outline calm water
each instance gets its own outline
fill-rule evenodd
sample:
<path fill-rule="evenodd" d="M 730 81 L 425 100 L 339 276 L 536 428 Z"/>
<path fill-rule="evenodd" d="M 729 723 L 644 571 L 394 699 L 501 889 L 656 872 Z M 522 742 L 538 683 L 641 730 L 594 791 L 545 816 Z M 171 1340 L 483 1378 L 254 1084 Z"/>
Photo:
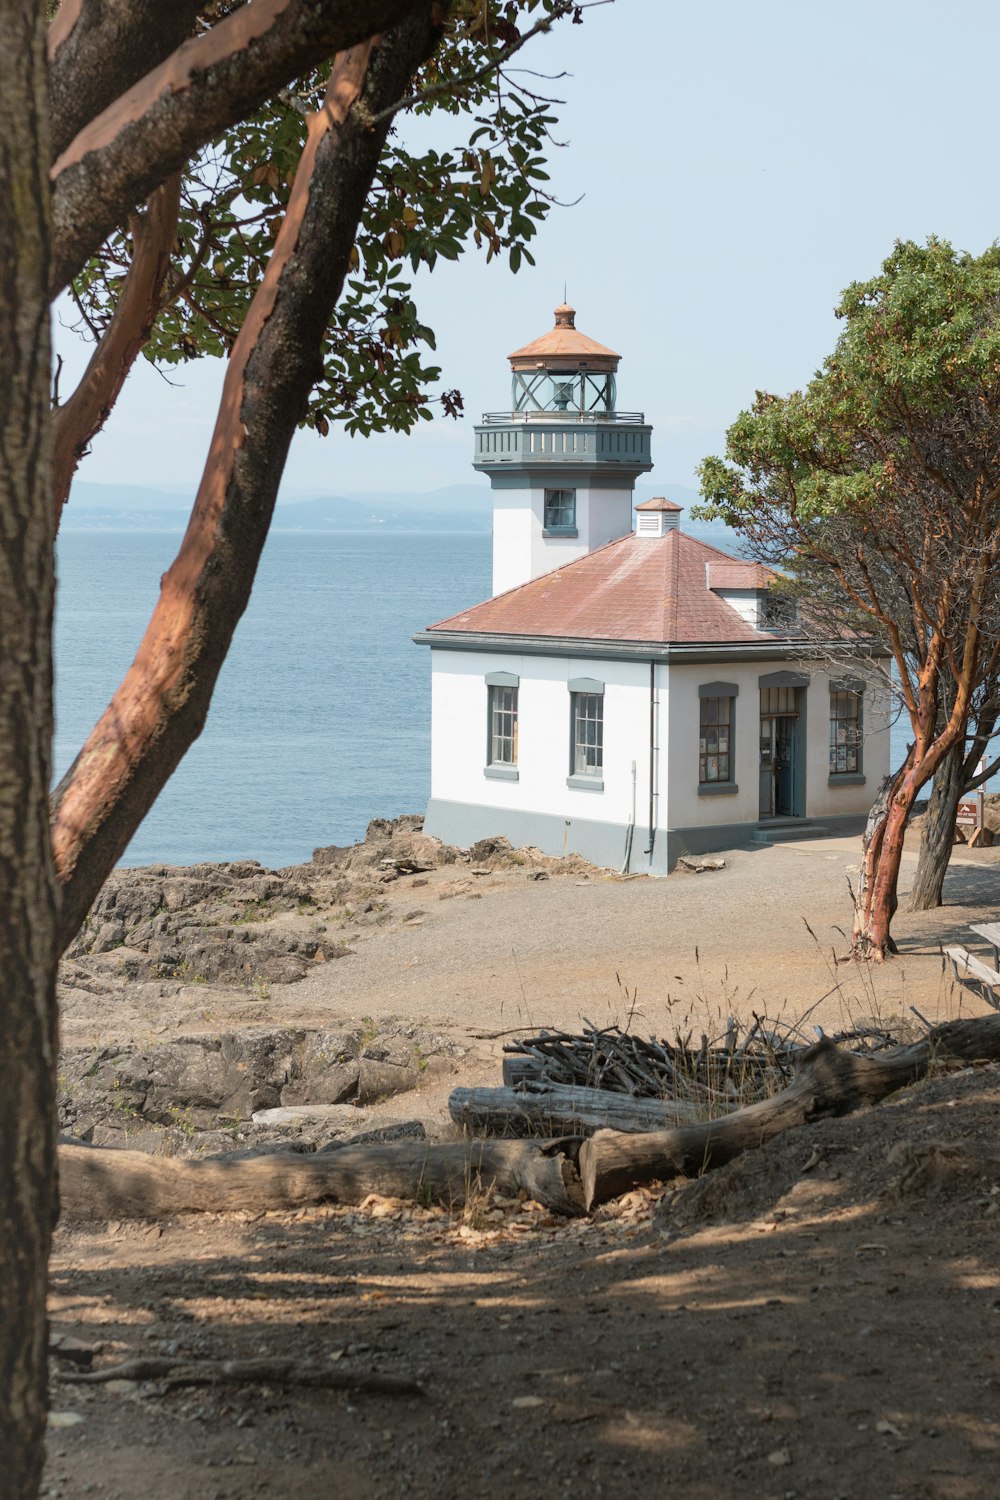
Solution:
<path fill-rule="evenodd" d="M 252 596 L 219 679 L 206 729 L 177 770 L 128 849 L 125 863 L 182 862 L 251 857 L 275 867 L 307 859 L 316 845 L 352 842 L 362 836 L 369 818 L 423 810 L 429 793 L 429 652 L 409 639 L 414 632 L 490 592 L 490 536 L 367 532 L 355 534 L 275 533 L 269 538 Z M 165 571 L 180 539 L 174 532 L 66 532 L 59 542 L 59 594 L 56 637 L 57 775 L 67 768 L 131 662 Z"/>

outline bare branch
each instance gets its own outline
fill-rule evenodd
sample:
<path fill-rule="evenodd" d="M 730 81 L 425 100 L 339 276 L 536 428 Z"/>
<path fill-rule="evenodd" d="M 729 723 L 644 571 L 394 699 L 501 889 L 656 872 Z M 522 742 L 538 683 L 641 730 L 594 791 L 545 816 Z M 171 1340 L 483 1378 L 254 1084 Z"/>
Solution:
<path fill-rule="evenodd" d="M 555 23 L 571 13 L 590 7 L 578 5 L 572 0 L 562 0 L 549 15 L 540 20 L 526 32 L 509 43 L 492 58 L 471 72 L 419 90 L 389 106 L 372 117 L 369 123 L 374 125 L 393 118 L 399 112 L 445 94 L 453 95 L 464 87 L 483 81 L 499 71 L 505 63 L 537 35 L 548 32 Z M 608 0 L 596 0 L 596 3 L 608 3 Z"/>

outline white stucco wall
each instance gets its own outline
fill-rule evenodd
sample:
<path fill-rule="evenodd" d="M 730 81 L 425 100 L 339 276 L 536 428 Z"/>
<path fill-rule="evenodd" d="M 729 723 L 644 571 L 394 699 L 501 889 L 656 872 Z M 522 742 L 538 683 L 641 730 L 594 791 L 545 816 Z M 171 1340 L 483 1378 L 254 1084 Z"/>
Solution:
<path fill-rule="evenodd" d="M 670 786 L 666 815 L 671 828 L 702 827 L 714 824 L 758 821 L 759 799 L 760 676 L 785 669 L 810 677 L 805 693 L 805 817 L 812 818 L 865 814 L 889 762 L 889 736 L 884 706 L 878 690 L 869 682 L 865 691 L 863 769 L 864 785 L 839 780 L 830 785 L 829 769 L 830 677 L 859 675 L 856 668 L 840 673 L 810 668 L 796 661 L 760 663 L 713 663 L 670 667 L 670 702 L 664 782 Z M 720 680 L 738 685 L 733 740 L 737 794 L 698 795 L 698 756 L 700 713 L 699 685 Z"/>
<path fill-rule="evenodd" d="M 759 675 L 781 665 L 762 667 L 759 662 L 740 664 L 728 662 L 670 667 L 669 719 L 666 726 L 663 777 L 667 791 L 664 821 L 671 828 L 698 827 L 719 823 L 756 822 L 758 818 L 758 785 Z M 731 745 L 738 793 L 708 796 L 698 796 L 699 776 L 700 685 L 717 681 L 735 684 L 738 688 Z"/>
<path fill-rule="evenodd" d="M 636 795 L 639 825 L 644 825 L 648 812 L 649 668 L 642 664 L 605 662 L 586 658 L 559 659 L 504 653 L 469 653 L 435 649 L 432 654 L 432 799 L 623 824 L 630 822 L 632 803 L 632 761 L 636 760 Z M 602 791 L 566 785 L 570 770 L 570 680 L 584 676 L 604 681 L 604 770 Z M 488 730 L 486 674 L 500 671 L 518 675 L 518 781 L 497 780 L 485 775 Z"/>
<path fill-rule="evenodd" d="M 465 843 L 489 833 L 506 833 L 516 842 L 537 843 L 554 854 L 577 849 L 602 863 L 619 864 L 634 809 L 633 870 L 643 868 L 642 855 L 648 844 L 650 776 L 650 668 L 649 663 L 535 656 L 513 652 L 464 652 L 435 647 L 432 652 L 432 808 L 437 807 L 451 841 Z M 658 860 L 679 829 L 703 847 L 722 847 L 733 824 L 758 824 L 760 676 L 787 669 L 804 673 L 801 662 L 749 661 L 654 667 L 653 816 Z M 864 782 L 829 782 L 829 671 L 813 670 L 805 690 L 805 818 L 865 815 L 889 761 L 889 737 L 879 693 L 868 686 L 865 697 Z M 737 793 L 698 795 L 699 686 L 717 682 L 737 684 L 733 741 Z M 570 785 L 571 679 L 594 678 L 605 684 L 603 787 Z M 511 673 L 519 679 L 517 780 L 486 775 L 488 750 L 488 673 Z"/>
<path fill-rule="evenodd" d="M 546 482 L 530 489 L 495 489 L 493 495 L 493 594 L 498 594 L 562 566 L 631 531 L 633 492 L 631 486 L 613 490 L 580 485 L 566 475 L 554 474 Z M 546 488 L 576 488 L 576 537 L 544 537 L 544 494 Z"/>

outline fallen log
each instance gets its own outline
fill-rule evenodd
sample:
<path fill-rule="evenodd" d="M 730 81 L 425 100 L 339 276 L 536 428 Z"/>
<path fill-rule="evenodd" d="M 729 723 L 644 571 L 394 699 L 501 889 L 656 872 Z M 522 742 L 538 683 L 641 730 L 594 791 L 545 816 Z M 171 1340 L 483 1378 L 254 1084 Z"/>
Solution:
<path fill-rule="evenodd" d="M 492 1187 L 511 1197 L 522 1191 L 557 1214 L 577 1215 L 583 1205 L 572 1155 L 576 1142 L 464 1141 L 441 1145 L 412 1141 L 351 1146 L 317 1154 L 279 1153 L 257 1158 L 168 1159 L 130 1150 L 61 1143 L 59 1149 L 60 1195 L 64 1220 L 159 1219 L 182 1213 L 281 1210 L 323 1203 L 358 1204 L 371 1193 L 457 1207 Z"/>
<path fill-rule="evenodd" d="M 639 1098 L 607 1090 L 526 1080 L 517 1088 L 456 1088 L 449 1097 L 449 1112 L 453 1121 L 471 1132 L 497 1136 L 586 1135 L 603 1127 L 627 1133 L 647 1132 L 703 1117 L 704 1109 L 685 1101 Z"/>
<path fill-rule="evenodd" d="M 638 1135 L 602 1129 L 585 1141 L 579 1149 L 579 1165 L 586 1211 L 639 1185 L 680 1176 L 695 1176 L 720 1165 L 794 1127 L 877 1103 L 897 1090 L 922 1078 L 933 1063 L 963 1063 L 1000 1060 L 1000 1015 L 945 1023 L 918 1042 L 871 1056 L 847 1052 L 825 1038 L 799 1056 L 792 1082 L 775 1096 L 711 1121 Z"/>

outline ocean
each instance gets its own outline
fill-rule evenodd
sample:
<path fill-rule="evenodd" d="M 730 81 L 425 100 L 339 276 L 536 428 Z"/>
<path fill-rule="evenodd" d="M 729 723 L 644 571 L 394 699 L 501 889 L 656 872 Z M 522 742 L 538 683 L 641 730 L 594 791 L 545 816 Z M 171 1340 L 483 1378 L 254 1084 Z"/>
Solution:
<path fill-rule="evenodd" d="M 251 599 L 219 679 L 205 731 L 184 759 L 133 840 L 122 862 L 130 865 L 252 858 L 275 868 L 307 860 L 315 846 L 360 840 L 371 817 L 424 811 L 429 791 L 429 651 L 410 640 L 415 631 L 489 596 L 492 542 L 489 534 L 369 531 L 359 532 L 274 532 L 268 540 Z M 66 770 L 132 659 L 179 539 L 177 531 L 73 530 L 61 535 L 58 546 L 59 585 L 56 630 L 56 773 Z M 894 764 L 905 756 L 907 724 L 898 721 L 891 732 Z"/>
<path fill-rule="evenodd" d="M 206 728 L 185 757 L 129 846 L 123 862 L 130 865 L 252 858 L 274 868 L 307 860 L 315 846 L 360 840 L 371 817 L 424 811 L 429 792 L 429 650 L 412 644 L 412 633 L 490 594 L 490 535 L 367 531 L 354 533 L 273 532 L 267 542 L 254 589 L 218 682 Z M 58 543 L 55 770 L 58 777 L 67 769 L 131 662 L 179 539 L 177 531 L 65 531 Z"/>

